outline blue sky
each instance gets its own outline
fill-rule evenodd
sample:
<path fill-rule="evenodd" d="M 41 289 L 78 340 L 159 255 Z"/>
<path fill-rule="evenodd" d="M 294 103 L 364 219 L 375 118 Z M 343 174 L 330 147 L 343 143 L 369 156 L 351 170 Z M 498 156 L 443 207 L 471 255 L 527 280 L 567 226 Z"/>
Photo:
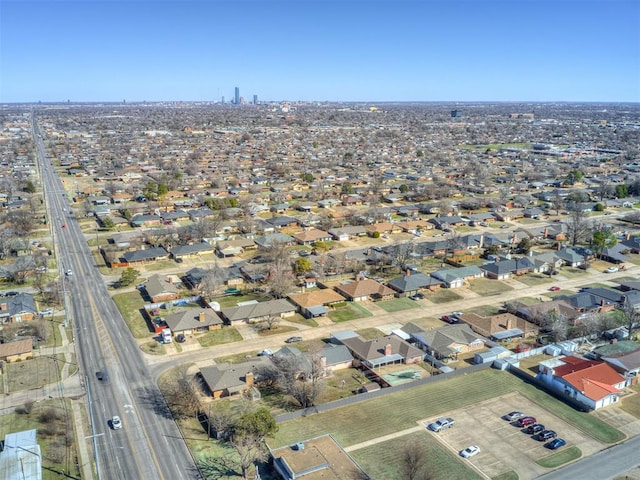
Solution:
<path fill-rule="evenodd" d="M 254 94 L 261 100 L 374 101 L 583 101 L 640 102 L 640 0 L 298 0 L 294 1 L 194 0 L 104 0 L 62 1 L 0 0 L 0 102 L 47 101 L 215 101 L 232 98 L 235 85 L 245 99 L 251 100 Z"/>

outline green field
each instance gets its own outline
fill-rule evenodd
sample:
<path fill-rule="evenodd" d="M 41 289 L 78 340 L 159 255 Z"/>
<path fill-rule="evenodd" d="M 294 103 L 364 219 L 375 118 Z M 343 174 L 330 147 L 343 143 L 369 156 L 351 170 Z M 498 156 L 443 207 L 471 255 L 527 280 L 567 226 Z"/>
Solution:
<path fill-rule="evenodd" d="M 501 294 L 513 289 L 512 287 L 508 285 L 503 282 L 489 279 L 485 278 L 479 278 L 477 279 L 472 279 L 469 283 L 469 289 L 475 293 L 479 295 L 484 296 L 496 295 Z"/>
<path fill-rule="evenodd" d="M 198 341 L 202 347 L 207 347 L 234 342 L 241 341 L 242 337 L 235 327 L 226 327 L 221 329 L 208 332 L 202 335 L 197 336 Z"/>
<path fill-rule="evenodd" d="M 376 305 L 387 312 L 391 313 L 404 310 L 417 308 L 421 305 L 417 302 L 407 298 L 396 298 L 394 299 L 385 301 L 377 302 Z"/>
<path fill-rule="evenodd" d="M 538 464 L 546 468 L 556 468 L 569 462 L 577 459 L 581 457 L 582 453 L 580 449 L 576 446 L 572 446 L 565 449 L 552 454 L 545 457 L 537 461 Z"/>
<path fill-rule="evenodd" d="M 625 438 L 624 434 L 592 415 L 578 411 L 507 372 L 490 369 L 418 387 L 372 399 L 368 401 L 280 424 L 273 447 L 283 446 L 330 432 L 342 446 L 346 447 L 412 428 L 421 420 L 444 414 L 449 411 L 462 408 L 515 391 L 535 402 L 597 440 L 607 443 L 617 442 Z M 384 466 L 374 467 L 376 455 L 367 453 L 369 447 L 359 454 L 371 469 L 387 469 L 401 464 L 403 437 L 398 437 L 395 442 L 386 443 Z M 434 478 L 455 478 L 446 472 Z M 379 478 L 401 478 L 397 475 Z M 458 468 L 454 461 L 451 468 Z"/>
<path fill-rule="evenodd" d="M 328 313 L 328 317 L 334 322 L 338 323 L 352 320 L 362 318 L 370 317 L 374 315 L 363 307 L 353 302 L 348 302 L 343 306 L 335 308 L 334 310 Z"/>
<path fill-rule="evenodd" d="M 112 297 L 120 312 L 135 338 L 142 338 L 151 337 L 152 333 L 149 329 L 147 322 L 142 316 L 140 312 L 144 306 L 144 302 L 139 292 L 137 291 L 117 294 Z"/>

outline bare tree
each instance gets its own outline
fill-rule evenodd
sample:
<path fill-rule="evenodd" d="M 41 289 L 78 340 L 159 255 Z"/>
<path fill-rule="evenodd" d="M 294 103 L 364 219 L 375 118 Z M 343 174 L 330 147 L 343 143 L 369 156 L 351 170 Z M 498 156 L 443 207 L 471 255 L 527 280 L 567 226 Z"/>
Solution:
<path fill-rule="evenodd" d="M 571 202 L 568 206 L 569 215 L 568 224 L 570 240 L 572 245 L 574 246 L 583 241 L 588 233 L 589 229 L 589 223 L 587 217 L 581 204 L 577 202 Z"/>
<path fill-rule="evenodd" d="M 409 441 L 404 444 L 403 448 L 401 469 L 403 474 L 403 478 L 407 480 L 420 480 L 428 478 L 423 470 L 426 463 L 426 452 L 423 446 L 416 442 Z"/>
<path fill-rule="evenodd" d="M 640 320 L 640 311 L 630 302 L 628 297 L 626 295 L 621 309 L 626 326 L 628 331 L 629 339 L 632 340 L 633 331 L 638 328 Z"/>
<path fill-rule="evenodd" d="M 566 316 L 562 314 L 555 309 L 552 309 L 544 314 L 541 324 L 543 329 L 551 334 L 556 341 L 566 340 L 568 335 L 569 328 L 569 324 Z"/>
<path fill-rule="evenodd" d="M 302 408 L 307 408 L 313 406 L 318 399 L 324 389 L 325 384 L 324 379 L 325 373 L 322 362 L 320 349 L 316 349 L 305 354 L 293 355 L 282 355 L 274 356 L 272 359 L 278 370 L 278 383 L 281 389 L 299 403 Z"/>

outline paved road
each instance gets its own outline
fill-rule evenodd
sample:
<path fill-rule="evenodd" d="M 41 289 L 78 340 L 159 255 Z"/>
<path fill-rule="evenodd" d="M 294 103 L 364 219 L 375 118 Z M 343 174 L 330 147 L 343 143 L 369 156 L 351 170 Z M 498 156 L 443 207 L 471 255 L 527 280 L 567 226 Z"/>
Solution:
<path fill-rule="evenodd" d="M 640 448 L 640 436 L 636 436 L 620 444 L 616 445 L 564 467 L 539 477 L 540 480 L 564 480 L 587 479 L 609 480 L 617 477 L 634 468 L 640 464 L 640 456 L 638 452 Z"/>
<path fill-rule="evenodd" d="M 60 180 L 46 155 L 43 143 L 39 138 L 37 122 L 34 118 L 34 139 L 43 181 L 52 237 L 64 283 L 66 313 L 74 320 L 74 338 L 84 387 L 88 396 L 92 432 L 87 441 L 93 442 L 98 478 L 112 479 L 153 480 L 161 479 L 174 480 L 199 478 L 194 462 L 154 380 L 149 373 L 140 350 L 108 292 L 77 222 L 71 215 L 71 209 Z M 123 430 L 111 430 L 108 421 L 114 414 L 122 418 Z M 107 370 L 109 377 L 107 382 L 97 380 L 95 372 Z"/>

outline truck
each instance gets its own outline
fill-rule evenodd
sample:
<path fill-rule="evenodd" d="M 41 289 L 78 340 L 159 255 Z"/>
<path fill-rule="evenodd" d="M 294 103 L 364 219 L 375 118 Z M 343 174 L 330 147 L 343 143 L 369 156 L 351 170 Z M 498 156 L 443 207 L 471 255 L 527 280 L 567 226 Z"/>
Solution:
<path fill-rule="evenodd" d="M 171 343 L 172 343 L 172 337 L 171 330 L 168 328 L 164 328 L 161 333 L 162 343 L 166 344 Z"/>
<path fill-rule="evenodd" d="M 434 422 L 428 425 L 429 429 L 435 432 L 439 432 L 446 429 L 452 428 L 455 424 L 454 418 L 445 417 L 441 417 Z"/>

